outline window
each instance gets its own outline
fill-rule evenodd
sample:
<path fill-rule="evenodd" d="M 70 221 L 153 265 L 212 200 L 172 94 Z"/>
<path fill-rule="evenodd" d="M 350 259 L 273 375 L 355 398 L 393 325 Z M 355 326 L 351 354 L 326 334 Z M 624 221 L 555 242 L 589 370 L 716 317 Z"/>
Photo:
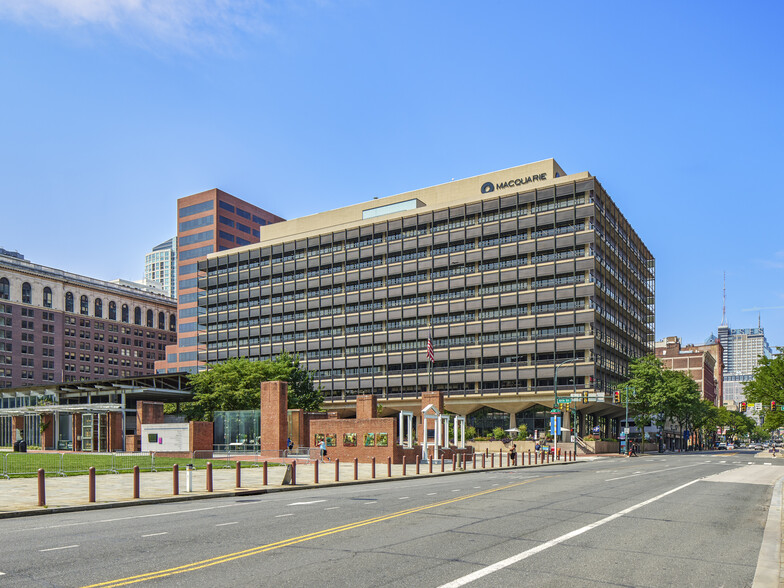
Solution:
<path fill-rule="evenodd" d="M 266 224 L 266 221 L 260 217 L 259 217 L 254 214 L 252 217 L 253 222 L 261 226 Z"/>
<path fill-rule="evenodd" d="M 179 247 L 190 245 L 199 242 L 210 240 L 213 238 L 214 234 L 213 230 L 209 230 L 186 236 L 179 238 Z"/>
<path fill-rule="evenodd" d="M 197 271 L 197 266 L 196 262 L 191 264 L 186 264 L 179 266 L 178 271 L 179 275 L 182 276 L 194 273 Z"/>
<path fill-rule="evenodd" d="M 183 290 L 196 287 L 198 286 L 198 278 L 192 278 L 191 279 L 181 280 L 179 282 L 179 290 Z"/>
<path fill-rule="evenodd" d="M 231 242 L 234 242 L 234 236 L 229 233 L 226 232 L 221 230 L 220 232 L 219 230 L 219 237 L 223 239 L 227 240 Z"/>
<path fill-rule="evenodd" d="M 149 329 L 154 327 L 154 314 L 152 310 L 148 309 L 146 315 L 146 325 Z"/>
<path fill-rule="evenodd" d="M 129 309 L 127 305 L 123 303 L 121 310 L 121 316 L 122 322 L 128 323 L 129 321 Z"/>
<path fill-rule="evenodd" d="M 22 285 L 22 303 L 31 304 L 32 300 L 32 289 L 30 284 L 25 281 Z"/>
<path fill-rule="evenodd" d="M 140 307 L 135 307 L 134 312 L 134 324 L 139 325 L 143 324 L 142 323 L 142 312 Z"/>
<path fill-rule="evenodd" d="M 199 292 L 193 292 L 195 293 L 184 294 L 180 295 L 178 300 L 180 304 L 190 303 L 198 301 Z"/>
<path fill-rule="evenodd" d="M 239 230 L 245 233 L 250 234 L 251 230 L 249 226 L 243 224 L 238 222 L 236 226 Z"/>
<path fill-rule="evenodd" d="M 179 258 L 181 261 L 205 256 L 210 253 L 213 253 L 214 249 L 212 245 L 210 245 L 186 251 L 179 251 Z"/>
<path fill-rule="evenodd" d="M 219 216 L 219 222 L 222 224 L 229 226 L 233 228 L 235 225 L 234 221 L 227 218 L 223 216 Z"/>
<path fill-rule="evenodd" d="M 103 316 L 102 311 L 102 301 L 100 298 L 96 298 L 94 302 L 94 316 L 100 318 L 104 317 Z"/>
<path fill-rule="evenodd" d="M 180 208 L 178 214 L 179 218 L 181 218 L 202 212 L 214 209 L 214 204 L 212 200 Z"/>
<path fill-rule="evenodd" d="M 74 312 L 74 298 L 72 293 L 71 292 L 67 292 L 65 296 L 65 308 L 66 312 Z"/>
<path fill-rule="evenodd" d="M 158 315 L 158 329 L 163 330 L 165 329 L 165 315 L 163 312 L 159 312 Z"/>
<path fill-rule="evenodd" d="M 88 299 L 86 295 L 82 295 L 80 298 L 80 314 L 85 315 L 87 315 L 89 311 L 88 304 Z"/>
<path fill-rule="evenodd" d="M 52 308 L 52 301 L 53 301 L 51 288 L 45 287 L 43 291 L 43 296 L 42 303 L 45 308 Z"/>
<path fill-rule="evenodd" d="M 250 220 L 251 218 L 251 214 L 241 209 L 237 208 L 236 210 L 236 214 L 246 219 Z"/>
<path fill-rule="evenodd" d="M 0 278 L 0 299 L 8 300 L 10 296 L 10 287 L 9 282 L 7 278 Z"/>
<path fill-rule="evenodd" d="M 111 320 L 117 320 L 116 305 L 117 304 L 113 301 L 112 300 L 109 304 L 109 317 L 107 317 Z"/>
<path fill-rule="evenodd" d="M 242 246 L 247 245 L 251 243 L 247 240 L 237 237 L 236 240 L 237 245 L 238 245 Z"/>
<path fill-rule="evenodd" d="M 197 228 L 212 225 L 214 221 L 214 215 L 207 215 L 209 216 L 202 217 L 195 219 L 183 222 L 179 224 L 179 230 L 183 232 Z"/>
<path fill-rule="evenodd" d="M 222 201 L 220 201 L 219 204 L 220 208 L 221 208 L 230 212 L 234 213 L 236 211 L 235 210 L 234 206 Z"/>
<path fill-rule="evenodd" d="M 169 319 L 169 331 L 174 332 L 176 331 L 176 317 L 174 314 L 170 314 Z"/>

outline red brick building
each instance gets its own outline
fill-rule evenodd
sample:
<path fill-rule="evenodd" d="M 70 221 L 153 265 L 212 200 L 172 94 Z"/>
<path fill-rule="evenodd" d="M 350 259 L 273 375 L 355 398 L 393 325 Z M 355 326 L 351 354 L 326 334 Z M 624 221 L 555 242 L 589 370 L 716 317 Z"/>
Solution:
<path fill-rule="evenodd" d="M 672 336 L 655 343 L 655 355 L 663 364 L 665 369 L 684 372 L 697 382 L 702 398 L 710 401 L 717 406 L 721 406 L 721 387 L 722 369 L 720 344 L 699 346 L 690 345 L 683 347 L 680 338 Z M 719 349 L 710 349 L 718 346 Z M 713 356 L 712 351 L 718 354 Z"/>

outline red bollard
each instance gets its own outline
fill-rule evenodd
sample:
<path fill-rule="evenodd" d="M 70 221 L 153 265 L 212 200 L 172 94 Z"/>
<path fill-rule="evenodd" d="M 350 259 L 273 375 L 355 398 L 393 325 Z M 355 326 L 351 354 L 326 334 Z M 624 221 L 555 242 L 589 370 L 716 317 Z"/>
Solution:
<path fill-rule="evenodd" d="M 538 464 L 538 454 L 536 451 L 534 454 L 534 464 Z M 530 457 L 529 458 L 530 460 Z"/>
<path fill-rule="evenodd" d="M 391 457 L 388 457 L 388 464 L 387 462 L 388 468 L 388 478 L 392 477 L 392 466 Z"/>
<path fill-rule="evenodd" d="M 445 470 L 445 460 L 442 454 L 440 461 L 441 467 L 441 472 L 444 472 Z"/>
<path fill-rule="evenodd" d="M 376 458 L 372 456 L 371 461 L 371 478 L 375 480 L 375 474 L 376 470 L 375 465 L 376 467 Z"/>
<path fill-rule="evenodd" d="M 354 458 L 354 463 L 353 461 L 354 469 L 354 479 L 355 481 L 358 480 L 358 459 L 356 458 Z"/>
<path fill-rule="evenodd" d="M 265 486 L 268 484 L 268 462 L 265 460 L 262 465 L 262 485 Z"/>
<path fill-rule="evenodd" d="M 317 459 L 314 463 L 314 484 L 318 484 L 319 482 L 319 462 Z"/>
<path fill-rule="evenodd" d="M 402 461 L 402 476 L 406 477 L 406 458 L 407 457 L 403 456 Z"/>
<path fill-rule="evenodd" d="M 291 485 L 296 485 L 296 467 L 297 463 L 295 459 L 292 463 Z"/>
<path fill-rule="evenodd" d="M 173 464 L 172 468 L 173 476 L 173 495 L 179 495 L 179 479 L 178 464 Z"/>
<path fill-rule="evenodd" d="M 485 452 L 485 456 L 488 456 L 489 454 L 489 448 L 486 448 Z"/>
<path fill-rule="evenodd" d="M 531 463 L 531 451 L 529 448 L 528 453 L 528 464 L 530 467 Z"/>
<path fill-rule="evenodd" d="M 472 458 L 473 464 L 473 469 L 476 470 L 477 468 L 477 466 L 476 453 L 473 454 L 473 460 Z"/>
<path fill-rule="evenodd" d="M 419 475 L 420 473 L 420 457 L 418 454 L 416 457 L 416 474 Z"/>
<path fill-rule="evenodd" d="M 491 455 L 490 453 L 491 462 L 490 467 L 493 468 L 495 467 L 494 462 L 494 453 L 492 453 Z"/>
<path fill-rule="evenodd" d="M 503 456 L 503 449 L 499 450 L 499 467 L 503 467 L 503 462 L 502 464 Z"/>
<path fill-rule="evenodd" d="M 429 456 L 429 461 L 428 459 L 429 467 L 429 473 L 433 474 L 433 453 L 431 452 Z"/>
<path fill-rule="evenodd" d="M 336 458 L 334 464 L 335 462 L 335 482 L 339 482 L 339 458 Z"/>
<path fill-rule="evenodd" d="M 140 473 L 139 466 L 134 466 L 133 471 L 133 498 L 137 500 L 140 496 Z"/>
<path fill-rule="evenodd" d="M 45 473 L 44 469 L 38 469 L 38 506 L 46 506 L 45 489 Z"/>
<path fill-rule="evenodd" d="M 95 502 L 95 468 L 91 466 L 88 470 L 88 502 Z"/>
<path fill-rule="evenodd" d="M 206 467 L 206 492 L 213 492 L 213 470 L 211 462 L 207 462 Z M 266 461 L 265 463 L 265 475 L 266 473 Z"/>
<path fill-rule="evenodd" d="M 486 468 L 486 454 L 483 453 L 482 455 L 482 459 L 481 468 L 484 469 Z"/>
<path fill-rule="evenodd" d="M 235 487 L 237 488 L 241 488 L 241 463 L 240 461 L 236 461 L 236 465 L 235 466 L 236 470 L 235 475 Z"/>
<path fill-rule="evenodd" d="M 452 470 L 453 472 L 456 471 L 456 462 L 458 458 L 458 455 L 453 453 L 452 458 Z"/>

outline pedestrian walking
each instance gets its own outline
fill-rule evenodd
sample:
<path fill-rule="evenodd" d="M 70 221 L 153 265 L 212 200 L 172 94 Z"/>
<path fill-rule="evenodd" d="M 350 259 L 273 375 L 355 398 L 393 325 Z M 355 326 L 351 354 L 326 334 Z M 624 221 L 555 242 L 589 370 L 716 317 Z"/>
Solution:
<path fill-rule="evenodd" d="M 514 465 L 517 465 L 516 454 L 516 444 L 513 443 L 510 449 L 509 450 L 509 462 Z"/>
<path fill-rule="evenodd" d="M 638 448 L 636 443 L 634 443 L 631 445 L 630 456 L 638 456 L 637 450 Z"/>
<path fill-rule="evenodd" d="M 322 439 L 319 444 L 320 453 L 321 459 L 322 464 L 326 458 L 327 461 L 328 460 L 326 447 L 325 441 Z"/>

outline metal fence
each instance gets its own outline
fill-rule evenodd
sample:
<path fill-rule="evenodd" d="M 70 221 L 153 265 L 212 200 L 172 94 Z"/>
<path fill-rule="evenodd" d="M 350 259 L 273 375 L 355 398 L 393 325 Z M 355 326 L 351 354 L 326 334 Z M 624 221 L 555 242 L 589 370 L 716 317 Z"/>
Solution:
<path fill-rule="evenodd" d="M 116 473 L 132 471 L 134 466 L 139 466 L 141 471 L 155 471 L 155 455 L 151 453 L 5 453 L 2 458 L 2 469 L 0 477 L 4 478 L 32 476 L 36 475 L 39 469 L 43 469 L 48 476 L 63 476 L 84 474 L 88 473 L 91 467 L 95 468 L 96 473 Z"/>

